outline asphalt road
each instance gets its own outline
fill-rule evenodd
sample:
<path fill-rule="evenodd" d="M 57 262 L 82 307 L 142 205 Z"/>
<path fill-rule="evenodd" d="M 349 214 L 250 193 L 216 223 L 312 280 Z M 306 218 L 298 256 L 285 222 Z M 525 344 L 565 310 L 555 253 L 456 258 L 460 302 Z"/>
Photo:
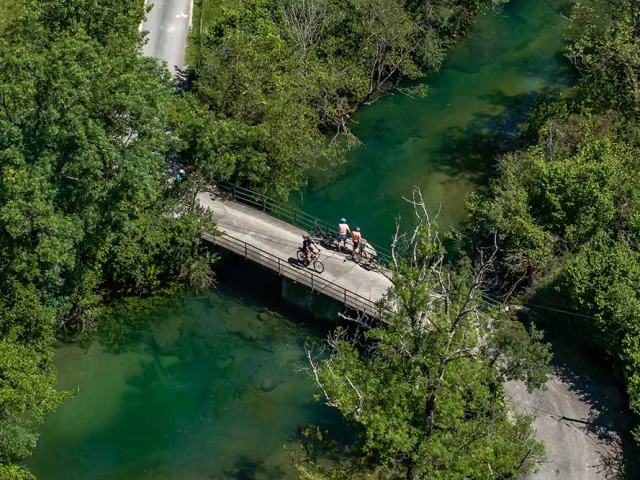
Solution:
<path fill-rule="evenodd" d="M 149 12 L 147 20 L 142 24 L 142 29 L 148 31 L 148 42 L 143 48 L 143 53 L 148 56 L 154 57 L 162 61 L 166 61 L 170 71 L 175 73 L 175 69 L 185 67 L 185 50 L 191 18 L 192 6 L 191 0 L 149 0 L 146 5 L 153 5 L 151 12 Z"/>

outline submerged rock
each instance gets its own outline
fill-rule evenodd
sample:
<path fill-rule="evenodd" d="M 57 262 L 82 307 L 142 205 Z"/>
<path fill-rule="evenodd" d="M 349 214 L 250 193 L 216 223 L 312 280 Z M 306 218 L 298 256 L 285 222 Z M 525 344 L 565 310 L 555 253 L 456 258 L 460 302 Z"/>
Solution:
<path fill-rule="evenodd" d="M 189 319 L 184 322 L 182 329 L 182 337 L 204 337 L 204 328 L 200 323 L 193 319 Z"/>
<path fill-rule="evenodd" d="M 230 306 L 225 309 L 225 312 L 230 315 L 234 315 L 237 314 L 238 310 L 238 307 L 236 306 Z"/>
<path fill-rule="evenodd" d="M 231 366 L 233 363 L 235 359 L 233 355 L 229 354 L 223 358 L 221 358 L 215 361 L 215 364 L 216 368 L 221 369 L 225 369 Z"/>
<path fill-rule="evenodd" d="M 266 329 L 264 324 L 255 317 L 239 316 L 238 317 L 229 322 L 228 331 L 230 333 L 238 336 L 247 341 L 253 341 L 261 339 L 265 336 Z"/>
<path fill-rule="evenodd" d="M 152 337 L 154 348 L 160 353 L 164 355 L 168 355 L 174 352 L 177 343 L 181 336 L 181 331 L 183 323 L 182 321 L 176 318 L 171 318 L 157 323 L 154 323 L 151 327 Z"/>
<path fill-rule="evenodd" d="M 196 358 L 201 359 L 206 357 L 210 353 L 203 339 L 199 337 L 192 337 L 191 344 L 192 350 Z"/>
<path fill-rule="evenodd" d="M 157 357 L 158 362 L 165 373 L 167 373 L 171 370 L 175 370 L 175 368 L 172 368 L 180 362 L 180 358 L 176 356 L 167 356 L 161 355 Z"/>
<path fill-rule="evenodd" d="M 271 392 L 276 389 L 280 382 L 276 379 L 272 377 L 263 378 L 259 386 L 262 391 L 267 393 Z"/>
<path fill-rule="evenodd" d="M 253 377 L 253 384 L 262 391 L 266 393 L 269 393 L 276 389 L 282 382 L 282 381 L 277 374 L 273 374 L 264 368 L 260 367 L 262 368 L 258 368 Z"/>

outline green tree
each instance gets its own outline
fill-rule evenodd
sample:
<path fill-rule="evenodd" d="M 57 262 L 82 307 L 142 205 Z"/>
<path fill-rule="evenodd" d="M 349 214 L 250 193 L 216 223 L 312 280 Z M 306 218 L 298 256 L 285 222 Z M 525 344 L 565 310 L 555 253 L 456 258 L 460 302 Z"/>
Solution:
<path fill-rule="evenodd" d="M 46 27 L 46 31 L 40 31 L 40 35 L 48 33 L 57 34 L 61 32 L 72 33 L 82 32 L 103 45 L 117 45 L 128 47 L 138 45 L 143 41 L 138 28 L 144 19 L 146 12 L 142 2 L 134 0 L 25 0 L 28 10 L 38 23 Z"/>
<path fill-rule="evenodd" d="M 640 119 L 640 0 L 588 0 L 577 3 L 572 13 L 569 31 L 570 44 L 568 48 L 568 55 L 581 75 L 576 89 L 580 99 L 599 112 L 614 109 Z"/>
<path fill-rule="evenodd" d="M 564 108 L 546 110 L 555 113 L 545 120 L 540 117 L 541 126 L 537 145 L 500 158 L 498 171 L 485 198 L 473 197 L 470 202 L 471 220 L 467 230 L 476 245 L 488 240 L 490 232 L 497 231 L 503 250 L 499 258 L 499 270 L 509 285 L 518 282 L 519 293 L 540 303 L 551 302 L 567 310 L 579 312 L 580 316 L 564 315 L 554 319 L 555 325 L 563 325 L 579 343 L 600 347 L 627 382 L 631 409 L 640 414 L 640 346 L 637 341 L 640 334 L 640 320 L 638 306 L 640 219 L 640 160 L 640 153 L 628 136 L 626 121 L 616 114 L 598 115 L 571 114 Z"/>
<path fill-rule="evenodd" d="M 0 340 L 0 430 L 0 478 L 29 478 L 28 474 L 13 464 L 30 454 L 36 443 L 37 435 L 32 428 L 42 422 L 45 414 L 55 409 L 68 394 L 54 390 L 55 374 L 49 358 L 43 357 L 41 352 L 33 347 L 17 342 L 15 337 L 5 336 Z"/>
<path fill-rule="evenodd" d="M 206 104 L 211 111 L 197 128 L 198 135 L 186 136 L 195 139 L 189 143 L 195 148 L 187 157 L 203 163 L 202 157 L 234 173 L 221 176 L 252 185 L 279 198 L 285 197 L 289 190 L 303 184 L 310 169 L 320 160 L 332 162 L 340 150 L 340 146 L 329 141 L 319 129 L 320 117 L 309 101 L 309 97 L 316 88 L 312 82 L 297 75 L 296 59 L 289 44 L 281 38 L 272 22 L 266 20 L 261 33 L 251 34 L 237 28 L 229 29 L 215 47 L 208 52 L 204 66 L 200 68 L 197 89 L 198 99 Z M 205 166 L 207 172 L 213 168 Z"/>
<path fill-rule="evenodd" d="M 328 405 L 338 409 L 356 432 L 356 441 L 337 454 L 330 466 L 314 447 L 318 442 L 305 441 L 297 463 L 303 478 L 378 478 L 441 478 L 452 479 L 475 478 L 515 478 L 534 470 L 543 457 L 543 447 L 535 439 L 530 418 L 518 415 L 505 402 L 502 381 L 515 378 L 525 380 L 530 388 L 542 387 L 549 373 L 549 346 L 540 344 L 540 334 L 533 329 L 530 334 L 504 311 L 483 309 L 482 292 L 486 287 L 495 252 L 482 252 L 477 262 L 461 261 L 457 267 L 446 264 L 444 247 L 427 222 L 417 229 L 409 243 L 408 260 L 398 260 L 394 272 L 393 287 L 382 306 L 380 324 L 370 328 L 359 319 L 355 320 L 357 331 L 338 329 L 329 340 L 330 353 L 327 359 L 308 352 L 311 369 Z M 311 429 L 308 441 L 319 433 Z"/>
<path fill-rule="evenodd" d="M 2 36 L 8 27 L 20 14 L 24 6 L 24 2 L 17 0 L 0 0 L 0 36 Z"/>
<path fill-rule="evenodd" d="M 34 2 L 22 18 L 12 23 L 0 41 L 0 210 L 0 366 L 0 477 L 5 478 L 31 478 L 16 464 L 32 452 L 37 436 L 33 431 L 46 412 L 53 410 L 66 394 L 54 391 L 55 373 L 51 358 L 55 330 L 70 337 L 92 328 L 98 320 L 103 296 L 151 293 L 173 279 L 182 278 L 201 289 L 212 281 L 208 254 L 200 239 L 202 232 L 214 230 L 210 221 L 196 210 L 186 208 L 188 193 L 181 185 L 172 185 L 165 172 L 179 145 L 170 127 L 178 101 L 170 74 L 154 60 L 141 57 L 138 27 L 143 5 L 137 2 Z"/>
<path fill-rule="evenodd" d="M 50 42 L 39 43 L 17 37 L 0 45 L 0 59 L 5 67 L 0 74 L 0 87 L 4 108 L 0 114 L 0 156 L 2 163 L 0 218 L 5 227 L 0 233 L 1 261 L 5 291 L 11 291 L 11 285 L 33 285 L 42 293 L 47 304 L 55 308 L 65 326 L 95 318 L 94 310 L 99 301 L 98 286 L 114 292 L 153 292 L 168 276 L 180 274 L 184 267 L 179 261 L 183 256 L 172 250 L 183 240 L 176 242 L 174 235 L 187 235 L 191 243 L 200 243 L 199 234 L 194 228 L 179 228 L 179 224 L 188 220 L 175 220 L 176 201 L 169 201 L 169 181 L 164 174 L 168 159 L 177 149 L 174 138 L 166 134 L 176 102 L 171 77 L 155 60 L 142 57 L 135 46 L 103 45 L 81 33 L 52 34 Z"/>

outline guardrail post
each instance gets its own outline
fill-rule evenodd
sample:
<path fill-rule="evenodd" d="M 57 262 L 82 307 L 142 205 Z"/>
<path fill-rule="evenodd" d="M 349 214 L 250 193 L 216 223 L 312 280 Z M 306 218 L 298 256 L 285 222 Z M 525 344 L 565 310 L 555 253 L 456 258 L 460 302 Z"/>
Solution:
<path fill-rule="evenodd" d="M 314 288 L 313 283 L 314 276 L 315 275 L 311 274 L 311 290 L 313 291 Z"/>
<path fill-rule="evenodd" d="M 232 200 L 235 201 L 236 197 L 236 185 L 234 184 L 232 184 Z"/>
<path fill-rule="evenodd" d="M 245 249 L 245 259 L 249 258 L 248 257 L 248 246 L 246 242 L 244 243 Z"/>
<path fill-rule="evenodd" d="M 263 194 L 262 199 L 263 212 L 264 210 L 266 213 L 266 198 Z"/>
<path fill-rule="evenodd" d="M 344 303 L 346 307 L 347 304 L 347 291 L 348 290 L 344 289 Z"/>
<path fill-rule="evenodd" d="M 297 225 L 297 210 L 295 210 L 294 213 L 294 225 L 298 226 Z"/>
<path fill-rule="evenodd" d="M 277 261 L 278 269 L 278 274 L 281 275 L 281 268 L 280 259 L 279 256 Z"/>

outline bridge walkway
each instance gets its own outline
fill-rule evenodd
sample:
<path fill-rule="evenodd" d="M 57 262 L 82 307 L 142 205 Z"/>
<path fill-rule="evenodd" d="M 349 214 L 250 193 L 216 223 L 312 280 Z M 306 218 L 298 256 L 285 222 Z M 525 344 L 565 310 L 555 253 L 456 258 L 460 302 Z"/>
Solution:
<path fill-rule="evenodd" d="M 254 208 L 234 201 L 219 194 L 206 192 L 198 195 L 199 204 L 210 211 L 219 228 L 224 234 L 220 236 L 206 236 L 209 240 L 218 245 L 310 288 L 343 303 L 348 307 L 375 317 L 380 316 L 376 304 L 385 294 L 391 286 L 391 281 L 381 272 L 366 269 L 351 260 L 350 255 L 321 247 L 320 258 L 326 267 L 322 275 L 301 265 L 296 258 L 298 248 L 306 231 Z"/>

